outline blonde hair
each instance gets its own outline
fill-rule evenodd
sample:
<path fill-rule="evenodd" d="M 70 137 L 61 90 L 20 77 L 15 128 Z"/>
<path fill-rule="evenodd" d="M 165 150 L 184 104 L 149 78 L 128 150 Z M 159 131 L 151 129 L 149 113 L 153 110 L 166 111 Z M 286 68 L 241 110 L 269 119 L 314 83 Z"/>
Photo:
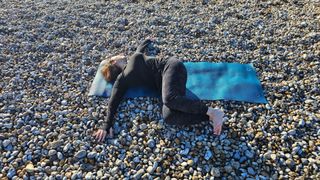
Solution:
<path fill-rule="evenodd" d="M 119 55 L 111 57 L 105 59 L 104 61 L 101 70 L 102 75 L 103 75 L 105 80 L 109 82 L 111 82 L 115 81 L 117 77 L 122 71 L 122 69 L 114 64 L 113 63 L 118 60 L 122 58 L 124 56 L 120 55 Z"/>

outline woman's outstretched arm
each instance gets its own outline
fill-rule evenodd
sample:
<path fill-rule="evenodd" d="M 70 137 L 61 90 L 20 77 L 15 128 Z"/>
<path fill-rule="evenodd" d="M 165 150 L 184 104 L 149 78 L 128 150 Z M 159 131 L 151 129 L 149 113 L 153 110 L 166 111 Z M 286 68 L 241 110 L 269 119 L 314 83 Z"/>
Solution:
<path fill-rule="evenodd" d="M 122 100 L 127 89 L 127 85 L 124 79 L 123 73 L 121 73 L 117 78 L 113 86 L 111 96 L 108 105 L 108 110 L 107 117 L 101 128 L 107 131 L 113 126 L 115 119 L 115 117 L 114 116 L 121 101 Z"/>

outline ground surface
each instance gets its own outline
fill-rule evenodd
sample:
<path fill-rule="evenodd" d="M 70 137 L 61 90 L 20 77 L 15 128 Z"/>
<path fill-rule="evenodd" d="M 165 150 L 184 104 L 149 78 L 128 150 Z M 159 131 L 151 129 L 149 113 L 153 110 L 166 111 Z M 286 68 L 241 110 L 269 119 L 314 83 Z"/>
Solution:
<path fill-rule="evenodd" d="M 143 2 L 122 1 L 122 2 L 12 1 L 1 0 L 0 6 L 0 178 L 11 178 L 31 176 L 39 178 L 97 178 L 122 179 L 143 178 L 209 179 L 214 177 L 224 179 L 235 179 L 256 178 L 265 179 L 304 178 L 319 179 L 320 145 L 319 104 L 320 6 L 318 1 L 242 1 L 174 2 L 161 1 Z M 190 127 L 176 127 L 165 124 L 161 116 L 161 108 L 158 100 L 147 98 L 126 99 L 120 106 L 117 118 L 115 139 L 109 139 L 103 144 L 98 144 L 92 141 L 91 135 L 105 117 L 109 99 L 97 98 L 87 98 L 87 94 L 97 68 L 103 57 L 123 52 L 131 55 L 139 41 L 152 33 L 158 42 L 147 53 L 166 57 L 175 55 L 185 61 L 203 61 L 253 63 L 264 89 L 268 104 L 256 104 L 225 101 L 203 102 L 209 105 L 223 107 L 228 118 L 221 136 L 215 137 L 209 124 L 205 123 Z"/>

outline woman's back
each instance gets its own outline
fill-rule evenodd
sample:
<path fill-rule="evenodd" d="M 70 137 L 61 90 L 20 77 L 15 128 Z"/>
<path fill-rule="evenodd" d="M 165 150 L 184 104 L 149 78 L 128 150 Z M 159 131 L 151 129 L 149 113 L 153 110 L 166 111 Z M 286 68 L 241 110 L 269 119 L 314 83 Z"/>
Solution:
<path fill-rule="evenodd" d="M 132 55 L 128 61 L 128 63 L 121 74 L 120 75 L 123 79 L 123 83 L 127 83 L 128 87 L 142 86 L 146 86 L 150 88 L 156 89 L 160 92 L 161 90 L 162 74 L 166 61 L 162 59 L 161 60 L 154 57 L 148 56 L 143 55 L 145 54 L 139 53 L 134 53 L 136 54 Z"/>

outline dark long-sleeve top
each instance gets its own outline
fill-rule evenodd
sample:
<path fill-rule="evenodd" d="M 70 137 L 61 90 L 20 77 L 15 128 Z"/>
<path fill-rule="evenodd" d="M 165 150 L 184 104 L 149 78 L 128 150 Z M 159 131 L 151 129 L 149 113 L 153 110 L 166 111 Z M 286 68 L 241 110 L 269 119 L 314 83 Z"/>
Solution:
<path fill-rule="evenodd" d="M 106 119 L 103 124 L 102 129 L 107 130 L 113 126 L 115 118 L 116 111 L 128 88 L 133 87 L 138 87 L 142 86 L 151 88 L 157 90 L 161 95 L 162 83 L 162 76 L 163 70 L 167 60 L 163 58 L 156 58 L 151 56 L 147 56 L 143 54 L 144 50 L 150 42 L 150 40 L 146 40 L 140 45 L 139 45 L 136 51 L 133 55 L 129 57 L 127 64 L 123 69 L 123 70 L 117 77 L 114 83 L 109 101 L 108 107 L 108 111 Z M 181 99 L 184 100 L 184 108 L 185 112 L 190 112 L 202 114 L 207 112 L 208 107 L 199 100 L 197 101 L 191 100 L 184 96 L 179 96 L 181 104 Z"/>

